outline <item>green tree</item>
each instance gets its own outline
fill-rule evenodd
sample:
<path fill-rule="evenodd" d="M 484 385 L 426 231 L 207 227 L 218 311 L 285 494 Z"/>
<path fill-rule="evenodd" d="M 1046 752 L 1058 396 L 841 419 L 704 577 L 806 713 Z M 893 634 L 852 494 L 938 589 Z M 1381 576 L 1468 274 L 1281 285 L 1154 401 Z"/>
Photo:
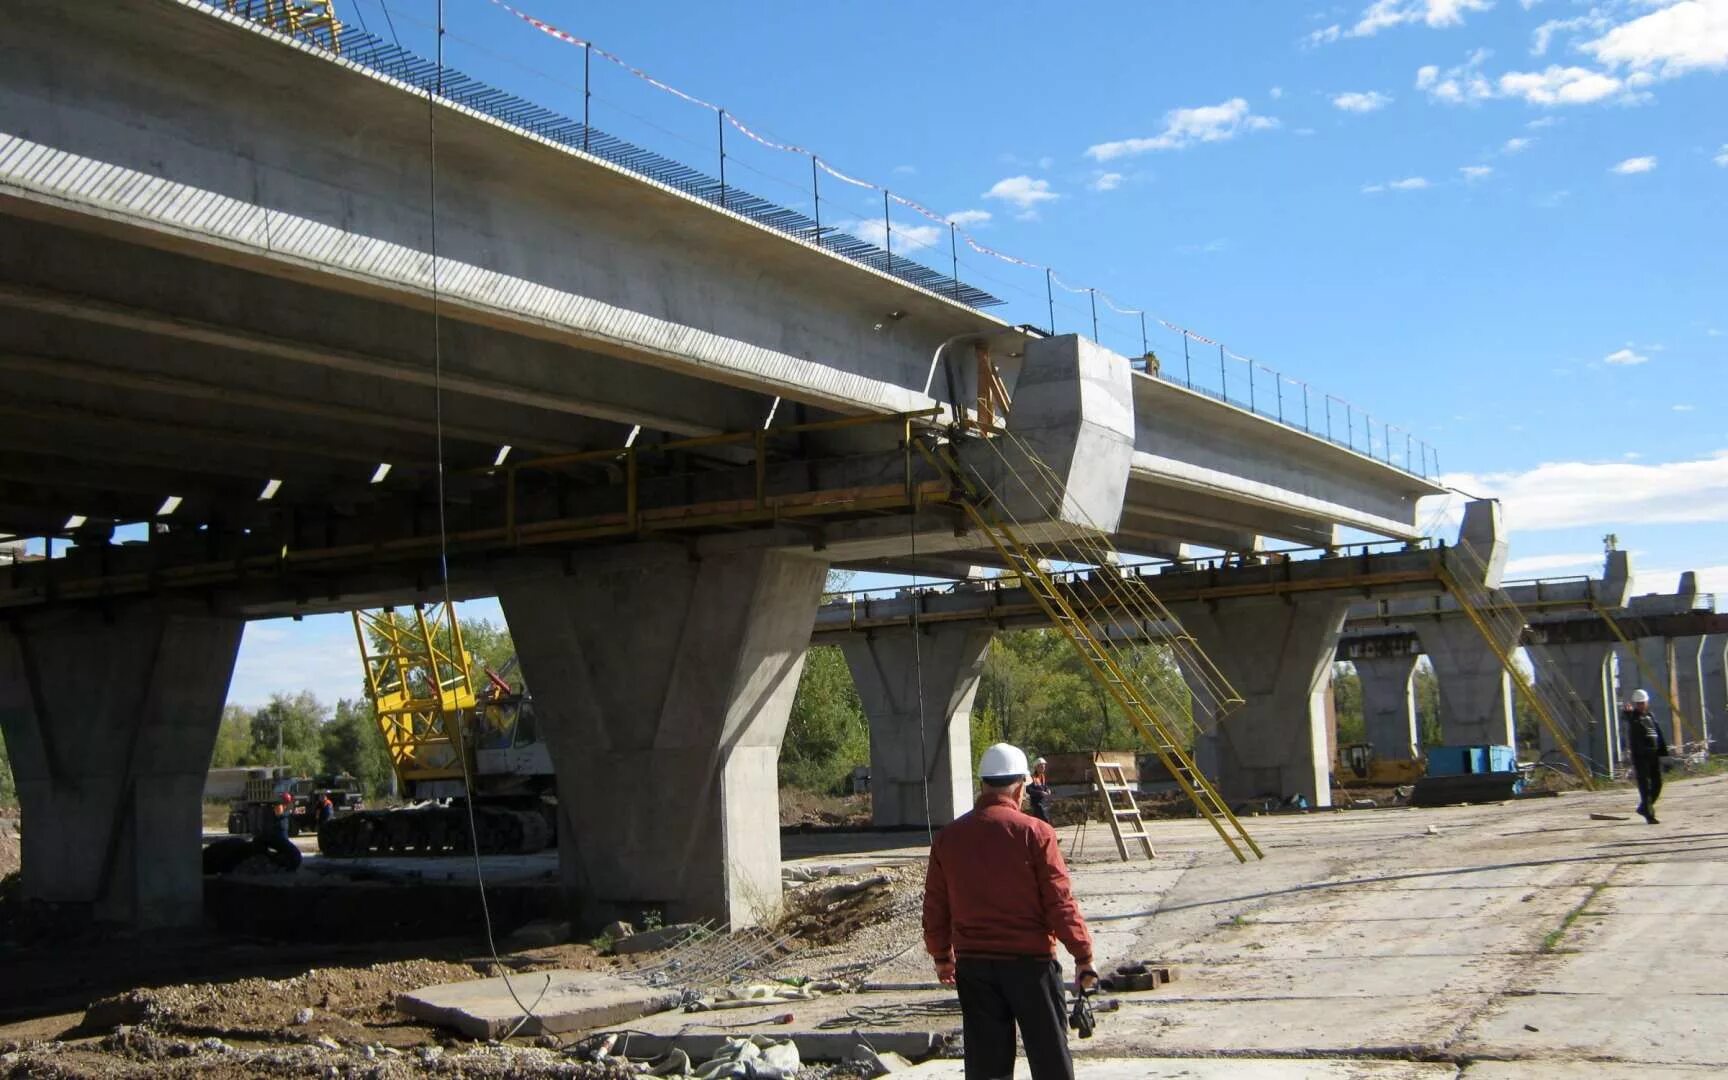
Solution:
<path fill-rule="evenodd" d="M 224 708 L 215 741 L 210 768 L 225 768 L 266 763 L 253 757 L 252 713 L 242 705 L 230 703 Z"/>
<path fill-rule="evenodd" d="M 1438 681 L 1433 670 L 1425 658 L 1419 662 L 1413 678 L 1413 682 L 1421 741 L 1424 747 L 1444 745 L 1440 720 L 1440 699 Z"/>
<path fill-rule="evenodd" d="M 813 646 L 807 654 L 779 757 L 778 774 L 780 784 L 818 792 L 843 793 L 853 768 L 869 761 L 869 728 L 846 659 L 838 646 Z"/>
<path fill-rule="evenodd" d="M 1096 680 L 1063 636 L 1052 630 L 1036 629 L 999 634 L 992 640 L 974 712 L 974 758 L 991 742 L 1009 742 L 1035 753 L 1057 753 L 1095 750 L 1144 748 L 1144 742 L 1112 696 Z M 1156 711 L 1190 739 L 1192 728 L 1191 704 L 1187 687 L 1167 648 L 1155 644 L 1124 649 L 1119 655 L 1127 670 L 1143 687 Z"/>
<path fill-rule="evenodd" d="M 326 708 L 307 690 L 294 695 L 274 693 L 269 702 L 251 717 L 251 758 L 256 762 L 286 765 L 297 774 L 309 774 L 319 771 L 322 755 L 321 727 L 327 714 Z"/>
<path fill-rule="evenodd" d="M 1334 663 L 1332 671 L 1332 681 L 1337 732 L 1337 744 L 1341 747 L 1368 741 L 1366 731 L 1361 682 L 1353 666 L 1346 663 Z"/>
<path fill-rule="evenodd" d="M 17 804 L 17 789 L 3 735 L 0 733 L 0 806 L 10 807 Z"/>
<path fill-rule="evenodd" d="M 347 773 L 358 779 L 368 797 L 375 798 L 389 790 L 392 773 L 390 758 L 372 706 L 369 701 L 344 699 L 337 701 L 332 718 L 321 729 L 322 772 Z"/>
<path fill-rule="evenodd" d="M 519 667 L 505 672 L 516 652 L 508 627 L 497 625 L 486 619 L 459 619 L 464 646 L 475 662 L 505 677 L 515 691 L 520 692 L 523 685 Z M 484 684 L 484 671 L 476 670 L 471 673 L 477 690 Z"/>

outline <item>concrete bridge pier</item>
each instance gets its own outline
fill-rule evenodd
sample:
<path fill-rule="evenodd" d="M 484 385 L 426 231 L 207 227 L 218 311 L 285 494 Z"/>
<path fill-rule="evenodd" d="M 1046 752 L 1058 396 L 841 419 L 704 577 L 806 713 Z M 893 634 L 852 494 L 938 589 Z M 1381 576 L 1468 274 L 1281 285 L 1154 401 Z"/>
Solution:
<path fill-rule="evenodd" d="M 1170 610 L 1246 702 L 1208 734 L 1203 734 L 1196 745 L 1197 763 L 1231 804 L 1258 797 L 1302 795 L 1314 807 L 1330 805 L 1330 772 L 1325 701 L 1328 677 L 1350 599 L 1291 600 L 1258 597 L 1211 604 L 1176 604 Z M 1214 714 L 1218 703 L 1190 671 L 1183 671 L 1192 696 L 1196 719 L 1207 731 L 1207 717 Z"/>
<path fill-rule="evenodd" d="M 1728 751 L 1728 634 L 1707 635 L 1703 644 L 1700 663 L 1702 680 L 1705 723 L 1709 732 L 1710 749 L 1712 753 Z"/>
<path fill-rule="evenodd" d="M 1420 753 L 1420 737 L 1412 682 L 1418 658 L 1413 654 L 1366 658 L 1352 661 L 1361 687 L 1361 700 L 1367 739 L 1377 760 L 1413 761 Z"/>
<path fill-rule="evenodd" d="M 781 550 L 643 544 L 559 561 L 526 561 L 501 567 L 494 580 L 558 775 L 560 875 L 571 914 L 587 925 L 660 907 L 669 921 L 708 919 L 741 928 L 771 918 L 781 893 L 776 761 L 828 568 L 824 560 Z"/>
<path fill-rule="evenodd" d="M 846 638 L 841 645 L 870 725 L 872 821 L 878 827 L 925 825 L 927 790 L 929 823 L 943 826 L 971 807 L 970 716 L 993 630 L 965 626 L 934 629 L 894 629 Z M 921 693 L 923 725 L 920 729 Z"/>
<path fill-rule="evenodd" d="M 1440 699 L 1441 740 L 1443 745 L 1515 745 L 1515 717 L 1512 685 L 1500 659 L 1471 622 L 1463 619 L 1421 621 L 1415 628 L 1434 670 Z M 1516 639 L 1498 642 L 1506 650 L 1518 647 Z"/>
<path fill-rule="evenodd" d="M 6 739 L 26 826 L 22 835 L 23 895 L 100 921 L 150 929 L 198 924 L 202 917 L 201 796 L 243 628 L 241 619 L 208 615 L 198 607 L 151 600 L 98 609 L 66 607 L 17 616 L 0 625 L 0 729 Z"/>
<path fill-rule="evenodd" d="M 1612 668 L 1613 646 L 1607 643 L 1551 643 L 1532 647 L 1572 690 L 1568 697 L 1575 729 L 1567 732 L 1575 751 L 1597 775 L 1610 775 L 1618 764 L 1618 740 L 1615 733 L 1619 711 Z M 1560 757 L 1554 738 L 1543 725 L 1538 734 L 1540 753 L 1552 762 Z"/>
<path fill-rule="evenodd" d="M 1664 638 L 1635 639 L 1632 649 L 1622 644 L 1616 648 L 1619 676 L 1619 695 L 1623 704 L 1635 689 L 1643 688 L 1650 694 L 1650 710 L 1671 743 L 1677 744 L 1683 740 L 1683 731 L 1677 730 L 1671 703 L 1678 692 L 1673 640 Z"/>
<path fill-rule="evenodd" d="M 1708 742 L 1711 738 L 1706 711 L 1704 692 L 1703 651 L 1707 639 L 1703 636 L 1688 636 L 1674 639 L 1674 653 L 1676 696 L 1688 740 Z"/>

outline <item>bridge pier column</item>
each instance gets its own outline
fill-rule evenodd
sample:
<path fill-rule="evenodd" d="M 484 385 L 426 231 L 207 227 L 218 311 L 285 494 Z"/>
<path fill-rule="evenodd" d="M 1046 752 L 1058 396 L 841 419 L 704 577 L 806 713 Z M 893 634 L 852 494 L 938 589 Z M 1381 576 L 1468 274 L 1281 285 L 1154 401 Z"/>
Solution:
<path fill-rule="evenodd" d="M 1703 651 L 1706 641 L 1705 636 L 1691 636 L 1673 639 L 1676 695 L 1682 718 L 1680 726 L 1685 728 L 1685 740 L 1708 742 L 1711 736 L 1708 726 L 1704 694 Z M 1676 734 L 1675 742 L 1684 741 Z"/>
<path fill-rule="evenodd" d="M 1672 744 L 1678 745 L 1686 737 L 1682 730 L 1677 730 L 1671 703 L 1677 694 L 1675 652 L 1672 640 L 1663 638 L 1634 639 L 1632 649 L 1620 644 L 1615 650 L 1618 661 L 1620 698 L 1623 705 L 1635 689 L 1644 688 L 1650 696 L 1650 711 Z"/>
<path fill-rule="evenodd" d="M 79 608 L 54 609 L 13 618 L 0 625 L 0 724 L 9 752 L 23 815 L 23 895 L 99 921 L 149 929 L 197 924 L 202 919 L 201 797 L 244 622 L 158 602 L 140 602 L 99 611 Z"/>
<path fill-rule="evenodd" d="M 1614 646 L 1604 643 L 1567 643 L 1532 646 L 1532 651 L 1540 653 L 1546 664 L 1565 681 L 1572 691 L 1574 716 L 1584 727 L 1566 731 L 1575 751 L 1597 775 L 1611 775 L 1618 762 L 1616 729 L 1619 713 L 1610 663 Z M 1542 725 L 1538 738 L 1539 749 L 1544 759 L 1557 763 L 1562 758 L 1552 734 Z M 1543 673 L 1538 670 L 1537 679 L 1542 679 Z"/>
<path fill-rule="evenodd" d="M 1411 654 L 1354 660 L 1353 664 L 1359 680 L 1366 735 L 1376 759 L 1406 761 L 1415 759 L 1420 751 L 1420 740 L 1412 681 L 1418 657 Z"/>
<path fill-rule="evenodd" d="M 564 564 L 525 563 L 504 567 L 497 578 L 499 596 L 558 776 L 560 873 L 568 907 L 581 922 L 593 924 L 661 907 L 669 921 L 710 919 L 739 928 L 772 918 L 781 896 L 777 759 L 826 576 L 824 560 L 768 549 L 691 554 L 686 548 L 640 547 L 584 556 L 567 573 Z"/>
<path fill-rule="evenodd" d="M 841 645 L 869 721 L 872 819 L 877 827 L 925 825 L 928 790 L 928 821 L 937 826 L 948 824 L 972 805 L 970 715 L 993 631 L 969 628 L 919 629 L 917 639 L 911 629 L 882 631 L 848 638 Z M 920 693 L 923 723 L 920 729 Z"/>
<path fill-rule="evenodd" d="M 1253 798 L 1303 796 L 1312 807 L 1330 806 L 1330 777 L 1325 700 L 1328 679 L 1349 600 L 1244 599 L 1213 604 L 1176 604 L 1170 610 L 1246 702 L 1208 734 L 1201 735 L 1196 747 L 1197 762 L 1231 805 Z M 1183 671 L 1191 692 L 1196 719 L 1205 728 L 1218 703 L 1192 672 Z"/>
<path fill-rule="evenodd" d="M 1712 753 L 1728 752 L 1728 634 L 1709 635 L 1704 639 L 1700 661 L 1705 723 L 1709 733 L 1710 748 Z"/>
<path fill-rule="evenodd" d="M 1440 722 L 1443 745 L 1517 745 L 1512 684 L 1499 658 L 1468 618 L 1423 621 L 1415 627 L 1436 676 L 1440 701 Z M 1505 649 L 1517 648 L 1517 641 L 1498 642 Z"/>

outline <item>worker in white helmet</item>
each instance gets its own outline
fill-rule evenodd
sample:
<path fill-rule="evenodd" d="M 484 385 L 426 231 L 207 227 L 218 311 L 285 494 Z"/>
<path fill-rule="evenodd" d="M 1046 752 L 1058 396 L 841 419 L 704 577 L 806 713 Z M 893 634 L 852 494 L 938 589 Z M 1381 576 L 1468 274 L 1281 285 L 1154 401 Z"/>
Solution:
<path fill-rule="evenodd" d="M 1071 892 L 1068 874 L 1052 826 L 1019 810 L 1029 771 L 1024 752 L 1005 743 L 986 749 L 980 763 L 982 789 L 973 809 L 942 830 L 934 839 L 927 871 L 923 917 L 924 940 L 940 983 L 957 987 L 963 1018 L 966 1080 L 1002 1080 L 1014 1076 L 1016 1026 L 1023 1044 L 1033 1080 L 1073 1080 L 1063 985 L 1054 947 L 1059 940 L 1074 959 L 1076 988 L 1095 986 L 1092 938 Z"/>
<path fill-rule="evenodd" d="M 1626 746 L 1631 759 L 1640 797 L 1638 811 L 1652 825 L 1659 823 L 1655 815 L 1655 806 L 1663 787 L 1661 759 L 1669 753 L 1669 748 L 1660 725 L 1650 711 L 1649 694 L 1643 689 L 1636 689 L 1622 714 Z"/>
<path fill-rule="evenodd" d="M 1053 821 L 1050 815 L 1050 804 L 1052 800 L 1052 791 L 1049 783 L 1047 760 L 1040 756 L 1031 765 L 1031 778 L 1026 789 L 1029 813 L 1040 820 L 1053 825 Z"/>

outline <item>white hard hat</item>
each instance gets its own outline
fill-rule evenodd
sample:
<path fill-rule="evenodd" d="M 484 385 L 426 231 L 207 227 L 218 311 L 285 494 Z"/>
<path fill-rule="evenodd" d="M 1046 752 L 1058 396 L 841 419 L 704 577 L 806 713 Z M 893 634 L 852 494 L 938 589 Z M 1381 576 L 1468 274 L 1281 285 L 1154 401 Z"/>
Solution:
<path fill-rule="evenodd" d="M 1643 689 L 1637 689 L 1633 691 L 1630 699 L 1632 703 L 1648 703 L 1650 699 L 1648 692 Z"/>
<path fill-rule="evenodd" d="M 1023 778 L 1029 775 L 1026 756 L 1020 748 L 1004 743 L 998 743 L 987 748 L 981 757 L 979 769 L 980 777 L 987 781 L 1006 781 Z"/>
<path fill-rule="evenodd" d="M 1043 757 L 1039 757 L 1032 763 L 1034 767 L 1047 765 L 1047 760 Z"/>

